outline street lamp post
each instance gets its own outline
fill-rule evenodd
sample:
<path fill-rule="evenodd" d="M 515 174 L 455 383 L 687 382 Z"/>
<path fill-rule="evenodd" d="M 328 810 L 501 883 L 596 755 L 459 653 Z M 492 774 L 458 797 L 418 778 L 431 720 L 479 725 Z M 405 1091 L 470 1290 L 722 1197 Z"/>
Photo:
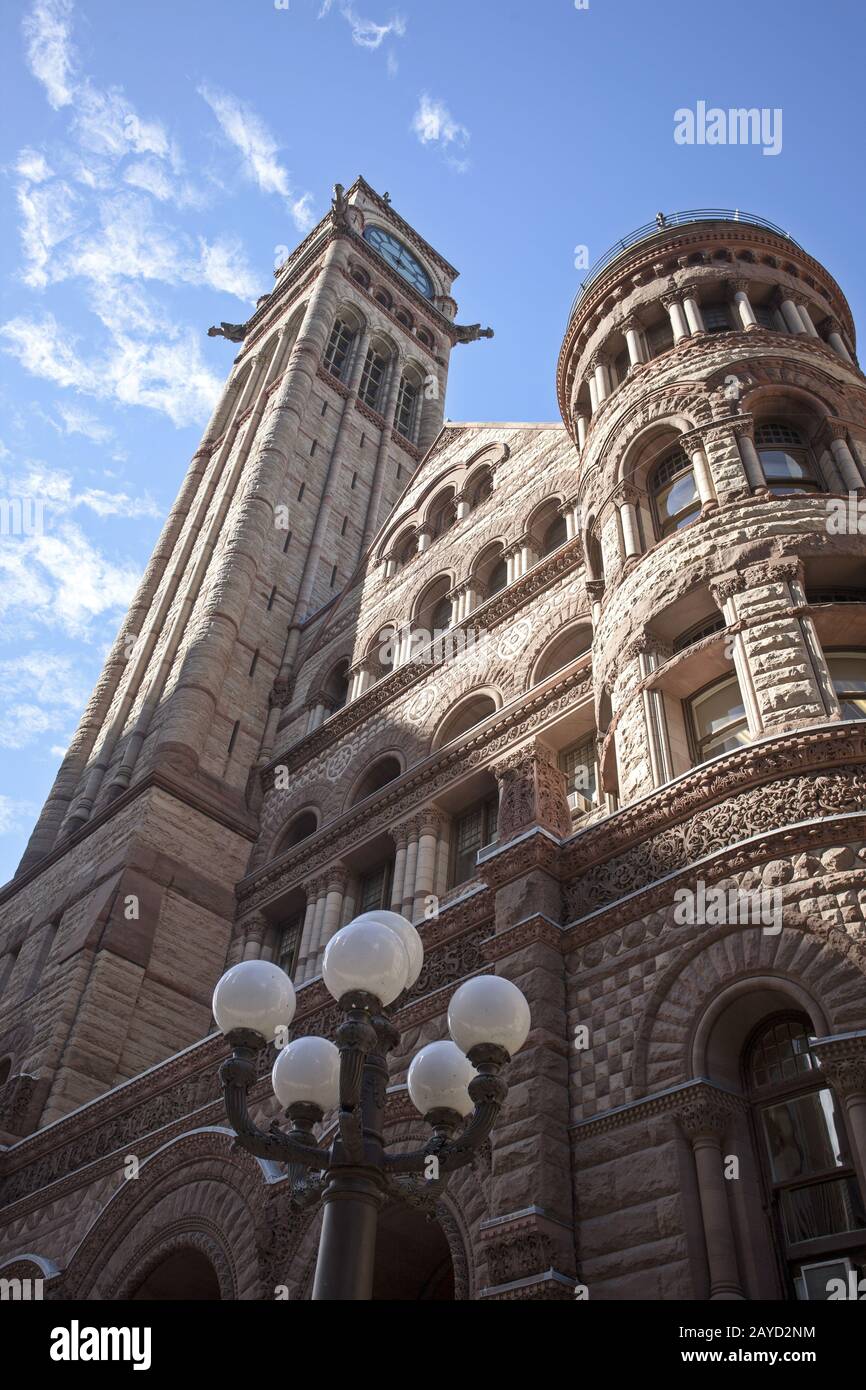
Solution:
<path fill-rule="evenodd" d="M 242 1147 L 256 1156 L 288 1163 L 293 1205 L 300 1210 L 322 1200 L 323 1218 L 312 1298 L 316 1300 L 368 1300 L 372 1297 L 378 1212 L 390 1197 L 429 1209 L 454 1172 L 469 1163 L 490 1134 L 508 1089 L 500 1073 L 528 1035 L 531 1014 L 523 994 L 505 978 L 487 975 L 471 978 L 457 989 L 447 1010 L 451 1041 L 432 1042 L 415 1055 L 407 1074 L 410 1098 L 432 1128 L 424 1147 L 405 1153 L 388 1153 L 383 1136 L 389 1053 L 397 1044 L 400 1034 L 384 1011 L 420 976 L 424 951 L 418 932 L 405 918 L 385 910 L 364 914 L 335 934 L 325 948 L 323 981 L 344 1014 L 333 1041 L 311 1035 L 288 1042 L 288 1030 L 296 1007 L 290 978 L 275 964 L 253 959 L 234 966 L 218 981 L 213 1000 L 214 1017 L 233 1049 L 220 1070 L 228 1118 Z M 267 1132 L 259 1129 L 250 1116 L 247 1097 L 257 1077 L 256 1054 L 273 1039 L 280 1048 L 272 1074 L 273 1089 L 291 1125 L 287 1133 L 274 1121 Z M 329 1149 L 320 1148 L 313 1131 L 326 1113 L 336 1107 L 339 1124 Z"/>

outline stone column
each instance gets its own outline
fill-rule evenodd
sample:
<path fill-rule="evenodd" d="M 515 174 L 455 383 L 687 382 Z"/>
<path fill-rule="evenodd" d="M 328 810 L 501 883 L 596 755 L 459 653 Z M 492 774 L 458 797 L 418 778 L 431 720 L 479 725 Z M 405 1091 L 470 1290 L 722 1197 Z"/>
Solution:
<path fill-rule="evenodd" d="M 307 906 L 304 910 L 303 925 L 300 931 L 300 944 L 297 950 L 297 964 L 295 968 L 295 978 L 299 984 L 311 973 L 307 968 L 309 964 L 311 944 L 313 944 L 313 932 L 316 925 L 316 908 L 322 884 L 320 878 L 309 878 L 302 888 L 307 898 Z"/>
<path fill-rule="evenodd" d="M 678 294 L 669 294 L 661 295 L 661 302 L 666 309 L 670 319 L 675 345 L 685 338 L 690 336 L 688 326 Z"/>
<path fill-rule="evenodd" d="M 828 343 L 841 359 L 853 365 L 853 360 L 842 337 L 839 323 L 834 319 L 826 319 L 827 339 Z"/>
<path fill-rule="evenodd" d="M 621 485 L 618 496 L 618 500 L 625 556 L 626 560 L 636 557 L 642 553 L 641 549 L 637 516 L 638 496 L 637 490 L 633 486 L 627 484 Z"/>
<path fill-rule="evenodd" d="M 750 733 L 757 738 L 763 731 L 763 722 L 741 632 L 736 632 L 731 650 L 732 658 L 745 709 Z M 745 578 L 738 573 L 710 581 L 711 594 L 729 627 L 740 622 L 736 598 L 746 587 Z"/>
<path fill-rule="evenodd" d="M 591 361 L 590 366 L 593 371 L 596 388 L 597 399 L 599 404 L 610 394 L 610 377 L 607 364 L 603 357 L 597 353 Z"/>
<path fill-rule="evenodd" d="M 702 440 L 698 437 L 691 437 L 683 441 L 688 452 L 692 465 L 696 485 L 702 506 L 717 504 L 709 466 Z"/>
<path fill-rule="evenodd" d="M 415 922 L 424 919 L 425 901 L 434 891 L 439 841 L 444 821 L 443 815 L 434 808 L 425 808 L 416 819 L 418 830 L 418 849 L 416 862 L 413 909 L 411 920 Z"/>
<path fill-rule="evenodd" d="M 695 286 L 683 286 L 683 306 L 689 330 L 692 335 L 699 334 L 705 332 L 705 328 Z"/>
<path fill-rule="evenodd" d="M 388 832 L 395 845 L 395 858 L 390 906 L 390 910 L 401 913 L 405 880 L 405 875 L 409 827 L 405 822 L 389 828 Z"/>
<path fill-rule="evenodd" d="M 759 455 L 754 443 L 754 423 L 751 419 L 736 422 L 733 427 L 743 469 L 749 486 L 753 492 L 766 489 L 767 485 Z"/>
<path fill-rule="evenodd" d="M 587 431 L 587 417 L 582 411 L 575 414 L 578 449 L 582 451 L 585 447 Z"/>
<path fill-rule="evenodd" d="M 629 357 L 629 361 L 631 368 L 639 365 L 644 361 L 640 334 L 641 328 L 640 321 L 632 315 L 624 321 L 623 326 Z"/>
<path fill-rule="evenodd" d="M 329 868 L 320 880 L 321 888 L 314 923 L 312 946 L 307 978 L 320 973 L 324 949 L 328 941 L 339 927 L 344 894 L 348 875 L 345 864 L 338 862 Z"/>
<path fill-rule="evenodd" d="M 456 497 L 456 518 L 458 522 L 463 519 L 470 513 L 470 503 L 464 492 L 460 491 Z"/>
<path fill-rule="evenodd" d="M 417 820 L 413 817 L 406 822 L 406 856 L 402 898 L 400 906 L 395 909 L 411 920 L 413 915 L 414 907 L 416 870 L 418 854 L 418 829 Z"/>
<path fill-rule="evenodd" d="M 497 761 L 492 768 L 499 784 L 498 840 L 504 841 L 531 827 L 543 827 L 559 838 L 571 834 L 571 813 L 567 798 L 565 774 L 559 770 L 555 753 L 536 738 Z"/>
<path fill-rule="evenodd" d="M 599 404 L 599 398 L 594 373 L 591 369 L 588 379 L 588 388 L 590 396 L 590 405 L 591 413 L 594 417 Z"/>
<path fill-rule="evenodd" d="M 759 327 L 757 319 L 748 294 L 748 280 L 734 280 L 731 284 L 733 299 L 743 329 L 747 331 Z"/>
<path fill-rule="evenodd" d="M 857 1173 L 861 1195 L 866 1201 L 866 1031 L 848 1037 L 819 1040 L 814 1049 L 821 1062 L 821 1071 L 825 1074 L 844 1110 L 851 1154 Z"/>
<path fill-rule="evenodd" d="M 417 530 L 417 543 L 418 553 L 422 554 L 431 546 L 433 538 L 430 523 L 422 523 Z"/>
<path fill-rule="evenodd" d="M 863 489 L 864 482 L 855 459 L 847 442 L 847 428 L 843 423 L 830 420 L 826 424 L 826 431 L 828 438 L 829 447 L 845 487 L 851 491 Z"/>
<path fill-rule="evenodd" d="M 597 626 L 600 619 L 602 606 L 602 600 L 605 588 L 604 580 L 598 579 L 586 581 L 586 592 L 591 604 L 591 608 L 593 627 Z"/>
<path fill-rule="evenodd" d="M 805 302 L 798 302 L 797 307 L 798 311 L 802 319 L 806 331 L 809 336 L 817 338 L 820 336 L 818 333 L 813 321 L 808 306 Z"/>
<path fill-rule="evenodd" d="M 643 701 L 648 746 L 654 786 L 658 787 L 671 780 L 674 774 L 669 735 L 663 695 L 660 690 L 644 688 Z M 661 652 L 657 640 L 644 633 L 635 640 L 632 650 L 638 659 L 641 681 L 646 681 L 661 664 L 666 655 Z"/>
<path fill-rule="evenodd" d="M 308 897 L 308 910 L 306 914 L 302 938 L 301 949 L 304 954 L 303 963 L 299 960 L 298 977 L 301 984 L 316 975 L 317 955 L 322 936 L 328 884 L 326 875 L 313 880 L 307 885 Z M 312 901 L 312 915 L 309 910 Z"/>
<path fill-rule="evenodd" d="M 693 1097 L 687 1100 L 678 1113 L 679 1124 L 691 1144 L 695 1163 L 706 1249 L 709 1277 L 709 1296 L 711 1301 L 745 1299 L 738 1268 L 734 1233 L 730 1217 L 724 1172 L 722 1142 L 733 1116 L 733 1104 L 724 1094 L 709 1087 L 701 1087 Z"/>
<path fill-rule="evenodd" d="M 779 298 L 779 307 L 787 327 L 792 334 L 806 334 L 806 329 L 801 316 L 794 301 L 788 296 Z"/>

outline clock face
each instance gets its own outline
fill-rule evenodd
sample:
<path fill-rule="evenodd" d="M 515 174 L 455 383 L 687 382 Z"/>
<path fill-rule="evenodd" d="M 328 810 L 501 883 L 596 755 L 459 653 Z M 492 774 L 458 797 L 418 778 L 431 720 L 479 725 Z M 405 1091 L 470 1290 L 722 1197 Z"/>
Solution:
<path fill-rule="evenodd" d="M 425 269 L 409 250 L 395 237 L 379 226 L 370 226 L 364 229 L 364 239 L 410 284 L 429 300 L 433 297 L 433 285 Z"/>

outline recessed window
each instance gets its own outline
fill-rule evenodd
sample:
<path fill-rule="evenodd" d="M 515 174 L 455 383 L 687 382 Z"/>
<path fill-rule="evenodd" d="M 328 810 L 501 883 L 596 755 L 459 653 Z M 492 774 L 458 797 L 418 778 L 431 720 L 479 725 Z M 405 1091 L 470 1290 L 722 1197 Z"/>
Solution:
<path fill-rule="evenodd" d="M 492 477 L 488 469 L 484 469 L 479 477 L 473 481 L 470 486 L 468 499 L 470 510 L 474 510 L 492 495 L 493 487 Z"/>
<path fill-rule="evenodd" d="M 276 963 L 290 977 L 294 974 L 303 925 L 303 914 L 297 913 L 278 928 L 278 935 L 276 957 Z"/>
<path fill-rule="evenodd" d="M 776 326 L 776 316 L 774 310 L 767 306 L 756 305 L 752 307 L 758 324 L 762 327 L 769 330 L 775 330 Z"/>
<path fill-rule="evenodd" d="M 382 759 L 371 768 L 362 781 L 358 788 L 354 798 L 353 805 L 374 794 L 399 776 L 401 771 L 399 761 L 394 757 L 390 756 Z"/>
<path fill-rule="evenodd" d="M 732 327 L 730 312 L 728 306 L 721 304 L 701 305 L 701 315 L 706 331 L 710 333 L 719 333 L 731 331 Z"/>
<path fill-rule="evenodd" d="M 426 329 L 422 327 L 417 330 L 417 336 L 420 341 L 430 348 L 434 347 L 434 340 L 432 334 Z"/>
<path fill-rule="evenodd" d="M 362 374 L 359 390 L 359 396 L 364 403 L 372 409 L 377 409 L 380 397 L 387 363 L 387 359 L 381 351 L 372 345 L 368 350 Z"/>
<path fill-rule="evenodd" d="M 866 652 L 860 651 L 828 653 L 827 662 L 835 692 L 839 701 L 843 719 L 866 720 Z"/>
<path fill-rule="evenodd" d="M 662 322 L 646 330 L 645 334 L 650 357 L 654 357 L 672 348 L 673 344 L 673 331 L 669 322 Z"/>
<path fill-rule="evenodd" d="M 659 532 L 662 538 L 693 523 L 699 517 L 702 505 L 690 459 L 681 448 L 676 448 L 661 461 L 652 476 L 651 491 Z"/>
<path fill-rule="evenodd" d="M 326 370 L 342 381 L 355 336 L 355 331 L 346 321 L 338 317 L 334 323 L 325 354 L 324 363 Z"/>
<path fill-rule="evenodd" d="M 819 1065 L 811 1051 L 808 1019 L 775 1017 L 763 1025 L 746 1053 L 744 1069 L 755 1120 L 761 1166 L 774 1218 L 773 1225 L 797 1297 L 827 1299 L 827 1280 L 841 1272 L 829 1266 L 836 1256 L 843 1278 L 849 1255 L 857 1260 L 856 1239 L 852 1247 L 852 1235 L 866 1228 L 866 1212 L 850 1155 L 843 1119 L 833 1092 L 822 1081 Z"/>
<path fill-rule="evenodd" d="M 547 528 L 542 539 L 541 556 L 546 556 L 565 543 L 568 538 L 566 522 L 564 516 L 557 515 Z"/>
<path fill-rule="evenodd" d="M 559 753 L 559 767 L 566 777 L 566 791 L 571 808 L 588 813 L 598 801 L 597 753 L 595 733 Z"/>
<path fill-rule="evenodd" d="M 672 645 L 672 649 L 674 653 L 680 652 L 712 635 L 724 630 L 726 626 L 724 618 L 720 612 L 702 620 L 686 630 L 675 639 Z"/>
<path fill-rule="evenodd" d="M 359 884 L 358 901 L 359 914 L 384 908 L 389 909 L 391 900 L 394 860 L 389 860 L 361 877 Z"/>
<path fill-rule="evenodd" d="M 392 303 L 391 295 L 383 288 L 378 288 L 375 293 L 375 300 L 386 309 L 390 310 Z"/>
<path fill-rule="evenodd" d="M 456 508 L 453 495 L 450 494 L 434 503 L 429 514 L 428 523 L 432 539 L 436 539 L 447 531 L 454 523 L 456 519 Z"/>
<path fill-rule="evenodd" d="M 500 558 L 493 567 L 490 572 L 487 585 L 487 595 L 491 596 L 505 588 L 507 584 L 507 563 L 504 558 Z"/>
<path fill-rule="evenodd" d="M 395 318 L 405 327 L 411 331 L 413 324 L 413 320 L 408 311 L 403 308 L 398 308 L 395 313 Z"/>
<path fill-rule="evenodd" d="M 400 379 L 397 401 L 395 419 L 395 426 L 399 434 L 411 442 L 413 437 L 418 404 L 420 393 L 418 385 L 405 376 Z"/>
<path fill-rule="evenodd" d="M 457 886 L 473 878 L 476 871 L 476 858 L 479 850 L 496 840 L 497 831 L 498 799 L 494 796 L 477 805 L 458 818 L 454 824 L 451 887 Z"/>
<path fill-rule="evenodd" d="M 715 756 L 732 750 L 749 742 L 748 725 L 745 709 L 736 676 L 726 678 L 693 697 L 689 702 L 689 712 L 697 763 L 702 763 Z"/>
<path fill-rule="evenodd" d="M 768 487 L 773 494 L 781 496 L 799 493 L 823 491 L 811 452 L 799 431 L 784 423 L 772 422 L 757 426 L 755 430 L 755 445 L 759 455 Z"/>

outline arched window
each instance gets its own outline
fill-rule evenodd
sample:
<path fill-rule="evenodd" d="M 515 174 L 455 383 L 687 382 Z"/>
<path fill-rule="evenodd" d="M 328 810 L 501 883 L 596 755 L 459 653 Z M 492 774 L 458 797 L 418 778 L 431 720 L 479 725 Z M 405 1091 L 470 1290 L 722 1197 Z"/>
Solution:
<path fill-rule="evenodd" d="M 682 449 L 677 447 L 662 459 L 652 475 L 650 488 L 659 536 L 663 537 L 694 522 L 698 518 L 702 505 L 695 480 L 691 461 Z"/>
<path fill-rule="evenodd" d="M 425 327 L 420 327 L 417 331 L 417 338 L 428 347 L 432 349 L 435 345 L 433 336 Z"/>
<path fill-rule="evenodd" d="M 280 853 L 293 847 L 315 833 L 318 823 L 316 814 L 311 810 L 302 811 L 291 823 L 281 842 Z"/>
<path fill-rule="evenodd" d="M 353 798 L 352 805 L 356 805 L 368 797 L 373 795 L 399 776 L 401 772 L 400 764 L 397 758 L 393 756 L 386 756 L 373 765 L 364 777 L 358 787 Z"/>
<path fill-rule="evenodd" d="M 382 394 L 382 389 L 388 361 L 388 353 L 382 344 L 372 343 L 368 349 L 363 369 L 358 393 L 361 400 L 371 409 L 378 410 Z"/>
<path fill-rule="evenodd" d="M 505 588 L 507 584 L 507 563 L 504 556 L 500 556 L 492 567 L 489 572 L 486 588 L 488 597 L 493 595 Z"/>
<path fill-rule="evenodd" d="M 357 907 L 358 915 L 371 911 L 390 908 L 393 881 L 394 859 L 393 857 L 372 868 L 359 877 Z"/>
<path fill-rule="evenodd" d="M 305 910 L 297 910 L 286 917 L 277 927 L 274 958 L 276 963 L 291 978 L 295 972 L 302 934 Z"/>
<path fill-rule="evenodd" d="M 806 492 L 824 491 L 811 451 L 799 431 L 795 428 L 782 422 L 769 422 L 755 427 L 755 445 L 759 455 L 768 487 L 773 494 L 780 496 Z"/>
<path fill-rule="evenodd" d="M 370 288 L 370 278 L 366 270 L 357 266 L 352 269 L 352 278 L 366 290 Z"/>
<path fill-rule="evenodd" d="M 575 627 L 571 627 L 557 636 L 545 649 L 533 673 L 533 684 L 540 682 L 585 654 L 592 646 L 592 627 L 588 624 L 582 624 Z"/>
<path fill-rule="evenodd" d="M 702 318 L 706 332 L 715 334 L 733 331 L 733 326 L 730 307 L 723 302 L 715 302 L 700 306 Z"/>
<path fill-rule="evenodd" d="M 859 650 L 833 651 L 827 654 L 827 664 L 844 719 L 859 720 L 866 720 L 866 651 Z"/>
<path fill-rule="evenodd" d="M 449 576 L 441 575 L 424 590 L 417 604 L 413 626 L 416 626 L 432 636 L 437 631 L 441 632 L 450 628 L 452 623 L 453 609 L 452 600 L 449 596 L 451 581 Z"/>
<path fill-rule="evenodd" d="M 395 551 L 395 562 L 397 569 L 403 569 L 417 553 L 417 537 L 413 532 L 398 542 Z"/>
<path fill-rule="evenodd" d="M 411 314 L 404 308 L 400 307 L 395 312 L 395 316 L 400 323 L 410 331 L 413 329 L 413 320 Z"/>
<path fill-rule="evenodd" d="M 375 298 L 378 303 L 388 310 L 390 310 L 393 302 L 390 293 L 381 286 L 375 292 Z"/>
<path fill-rule="evenodd" d="M 478 693 L 460 703 L 454 711 L 446 717 L 434 741 L 437 748 L 458 738 L 491 716 L 497 709 L 495 700 L 487 693 Z"/>
<path fill-rule="evenodd" d="M 550 523 L 544 532 L 540 554 L 542 558 L 547 555 L 567 541 L 567 527 L 565 517 L 558 514 Z"/>
<path fill-rule="evenodd" d="M 737 677 L 732 675 L 714 683 L 691 698 L 688 704 L 689 720 L 696 763 L 700 764 L 715 756 L 742 746 L 750 741 L 746 714 Z"/>
<path fill-rule="evenodd" d="M 427 523 L 432 539 L 436 539 L 449 529 L 454 523 L 456 519 L 456 510 L 453 489 L 434 500 L 428 513 Z"/>
<path fill-rule="evenodd" d="M 475 509 L 492 495 L 493 487 L 492 476 L 488 468 L 483 468 L 472 477 L 466 489 L 466 495 L 470 511 Z"/>
<path fill-rule="evenodd" d="M 348 700 L 349 684 L 349 664 L 348 659 L 343 659 L 330 673 L 324 687 L 324 692 L 334 713 L 345 706 Z"/>
<path fill-rule="evenodd" d="M 345 375 L 347 366 L 358 329 L 345 317 L 338 316 L 334 322 L 324 358 L 324 366 L 331 375 L 342 381 Z"/>
<path fill-rule="evenodd" d="M 746 1048 L 743 1060 L 744 1081 L 751 1105 L 761 1169 L 771 1208 L 774 1231 L 797 1298 L 827 1299 L 829 1279 L 841 1278 L 847 1284 L 847 1271 L 863 1254 L 864 1239 L 855 1233 L 866 1231 L 866 1212 L 850 1154 L 844 1123 L 833 1092 L 825 1083 L 810 1044 L 810 1020 L 802 1015 L 776 1015 L 760 1024 Z"/>
<path fill-rule="evenodd" d="M 414 372 L 407 372 L 402 375 L 399 384 L 395 415 L 395 427 L 398 433 L 410 442 L 414 440 L 419 404 L 421 397 L 421 383 Z"/>

